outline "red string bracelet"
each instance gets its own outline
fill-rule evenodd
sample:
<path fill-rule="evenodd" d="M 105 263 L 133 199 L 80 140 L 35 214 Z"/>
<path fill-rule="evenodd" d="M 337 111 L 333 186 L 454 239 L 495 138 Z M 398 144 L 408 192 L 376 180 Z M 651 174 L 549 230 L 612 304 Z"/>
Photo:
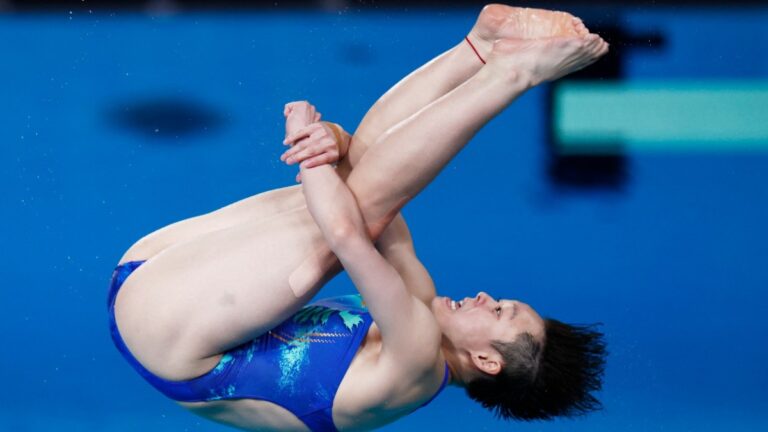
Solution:
<path fill-rule="evenodd" d="M 468 43 L 477 56 L 483 64 L 486 64 L 486 61 L 482 58 L 477 50 L 468 37 L 469 36 L 465 36 L 465 39 Z"/>

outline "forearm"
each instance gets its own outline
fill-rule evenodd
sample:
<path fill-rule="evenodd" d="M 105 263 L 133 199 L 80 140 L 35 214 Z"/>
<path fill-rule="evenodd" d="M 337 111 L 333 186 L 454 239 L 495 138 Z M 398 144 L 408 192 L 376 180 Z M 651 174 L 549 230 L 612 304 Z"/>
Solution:
<path fill-rule="evenodd" d="M 368 232 L 354 196 L 333 168 L 329 165 L 323 165 L 312 168 L 306 168 L 302 163 L 301 171 L 303 190 L 309 211 L 322 232 L 330 248 L 335 252 L 351 237 L 368 238 Z"/>

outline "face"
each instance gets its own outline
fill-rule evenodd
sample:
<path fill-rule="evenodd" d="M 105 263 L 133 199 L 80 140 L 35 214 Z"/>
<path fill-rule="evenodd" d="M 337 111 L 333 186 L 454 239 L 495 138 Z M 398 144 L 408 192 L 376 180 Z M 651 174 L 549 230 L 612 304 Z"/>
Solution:
<path fill-rule="evenodd" d="M 480 292 L 473 298 L 469 297 L 455 301 L 447 297 L 437 297 L 432 301 L 431 309 L 443 333 L 456 348 L 466 351 L 473 355 L 480 355 L 493 356 L 496 352 L 490 343 L 494 340 L 512 342 L 519 335 L 527 332 L 531 334 L 535 340 L 543 341 L 544 333 L 544 320 L 528 305 L 516 300 L 494 299 L 484 292 Z"/>

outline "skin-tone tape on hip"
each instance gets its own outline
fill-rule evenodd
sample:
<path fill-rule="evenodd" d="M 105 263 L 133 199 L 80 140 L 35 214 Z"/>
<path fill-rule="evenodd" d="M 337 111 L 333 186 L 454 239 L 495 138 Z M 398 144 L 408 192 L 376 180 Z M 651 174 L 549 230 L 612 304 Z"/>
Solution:
<path fill-rule="evenodd" d="M 323 285 L 326 281 L 324 280 L 330 268 L 337 262 L 334 254 L 328 250 L 320 250 L 311 254 L 290 274 L 288 280 L 289 286 L 293 293 L 297 298 L 301 298 L 313 291 L 318 287 Z"/>

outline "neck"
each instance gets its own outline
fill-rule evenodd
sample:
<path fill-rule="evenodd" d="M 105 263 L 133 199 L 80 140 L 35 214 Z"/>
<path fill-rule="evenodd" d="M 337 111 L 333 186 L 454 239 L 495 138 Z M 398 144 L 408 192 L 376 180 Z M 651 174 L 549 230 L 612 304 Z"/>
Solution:
<path fill-rule="evenodd" d="M 448 338 L 442 335 L 441 350 L 447 364 L 450 372 L 449 385 L 464 387 L 463 372 L 464 367 L 462 359 L 457 349 Z"/>

